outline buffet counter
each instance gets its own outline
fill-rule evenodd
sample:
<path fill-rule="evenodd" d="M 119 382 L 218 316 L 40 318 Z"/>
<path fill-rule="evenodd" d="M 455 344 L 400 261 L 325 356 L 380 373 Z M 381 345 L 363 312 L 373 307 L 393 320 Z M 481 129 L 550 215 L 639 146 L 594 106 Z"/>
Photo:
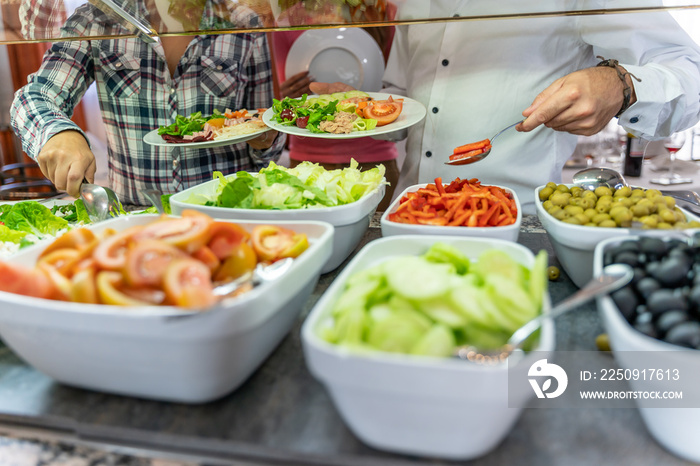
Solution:
<path fill-rule="evenodd" d="M 52 434 L 55 438 L 95 445 L 118 446 L 186 457 L 207 464 L 261 464 L 370 466 L 460 464 L 455 462 L 390 454 L 367 447 L 353 435 L 341 419 L 326 391 L 310 374 L 304 362 L 300 338 L 301 323 L 315 303 L 344 266 L 322 276 L 291 332 L 256 372 L 237 390 L 220 400 L 202 405 L 173 404 L 105 394 L 61 385 L 21 361 L 11 350 L 0 344 L 0 431 L 30 429 Z M 649 436 L 637 409 L 526 409 L 504 441 L 489 454 L 467 463 L 477 465 L 516 464 L 555 464 L 578 465 L 602 464 L 673 465 L 686 463 L 668 453 Z M 596 350 L 595 337 L 603 331 L 594 304 L 590 303 L 556 321 L 557 350 Z M 521 227 L 519 242 L 534 251 L 546 248 L 552 265 L 559 265 L 546 233 L 535 217 L 527 216 Z M 555 304 L 577 290 L 563 271 L 560 278 L 550 283 L 551 300 Z M 382 235 L 375 218 L 358 248 Z M 478 430 L 481 419 L 463 419 Z M 600 352 L 602 358 L 612 357 Z"/>

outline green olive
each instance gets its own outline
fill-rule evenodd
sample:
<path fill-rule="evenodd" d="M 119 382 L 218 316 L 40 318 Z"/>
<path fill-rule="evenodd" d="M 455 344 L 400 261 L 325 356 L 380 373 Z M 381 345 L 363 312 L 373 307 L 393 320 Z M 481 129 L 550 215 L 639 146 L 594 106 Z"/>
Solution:
<path fill-rule="evenodd" d="M 599 201 L 596 205 L 595 210 L 600 213 L 608 213 L 612 207 L 613 205 L 612 201 Z"/>
<path fill-rule="evenodd" d="M 549 211 L 553 206 L 552 202 L 549 200 L 545 200 L 543 203 L 543 208 L 547 211 Z"/>
<path fill-rule="evenodd" d="M 598 227 L 609 228 L 616 228 L 617 226 L 616 222 L 614 220 L 610 219 L 598 223 Z"/>
<path fill-rule="evenodd" d="M 564 211 L 565 210 L 572 216 L 579 214 L 583 214 L 584 210 L 582 207 L 574 205 L 568 205 L 564 207 Z"/>
<path fill-rule="evenodd" d="M 550 215 L 555 216 L 556 213 L 564 209 L 561 208 L 563 207 L 557 206 L 552 204 L 550 208 L 547 209 L 547 211 Z"/>
<path fill-rule="evenodd" d="M 645 207 L 649 212 L 650 213 L 655 213 L 657 210 L 657 205 L 652 201 L 646 198 L 642 198 L 642 199 L 638 201 L 637 205 L 639 205 Z"/>
<path fill-rule="evenodd" d="M 673 227 L 673 225 L 669 223 L 665 222 L 659 222 L 657 225 L 656 229 L 672 229 Z"/>
<path fill-rule="evenodd" d="M 615 198 L 614 203 L 616 205 L 622 205 L 629 208 L 633 205 L 633 201 L 630 197 L 619 196 Z"/>
<path fill-rule="evenodd" d="M 560 271 L 558 267 L 554 266 L 549 266 L 547 269 L 547 273 L 549 280 L 556 280 L 558 279 L 560 275 Z"/>
<path fill-rule="evenodd" d="M 559 192 L 555 192 L 550 198 L 549 200 L 555 205 L 561 206 L 565 206 L 568 205 L 569 199 L 571 198 L 571 194 L 569 193 Z"/>
<path fill-rule="evenodd" d="M 608 335 L 608 334 L 604 333 L 598 335 L 595 340 L 595 343 L 598 350 L 607 352 L 611 351 L 610 342 Z"/>
<path fill-rule="evenodd" d="M 644 205 L 645 204 L 638 203 L 638 204 L 631 206 L 630 209 L 634 216 L 637 217 L 642 217 L 647 216 L 650 214 L 648 206 Z"/>
<path fill-rule="evenodd" d="M 607 202 L 612 202 L 614 201 L 614 197 L 611 195 L 607 194 L 599 197 L 598 198 L 597 202 L 602 202 L 600 201 Z"/>
<path fill-rule="evenodd" d="M 562 221 L 572 216 L 565 210 L 563 209 L 558 210 L 556 213 L 552 215 L 557 219 Z"/>
<path fill-rule="evenodd" d="M 590 191 L 584 191 L 581 196 L 582 198 L 587 199 L 591 199 L 594 203 L 597 202 L 598 198 L 598 197 L 594 192 Z"/>
<path fill-rule="evenodd" d="M 645 193 L 646 198 L 651 199 L 655 198 L 656 197 L 662 196 L 662 194 L 659 190 L 653 189 L 647 189 Z"/>
<path fill-rule="evenodd" d="M 625 186 L 618 189 L 614 192 L 614 197 L 628 197 L 632 194 L 632 190 L 629 186 Z"/>
<path fill-rule="evenodd" d="M 596 210 L 592 208 L 587 208 L 589 209 L 584 210 L 584 215 L 586 215 L 589 219 L 593 219 L 596 215 L 599 215 L 597 211 Z"/>
<path fill-rule="evenodd" d="M 633 219 L 633 213 L 628 209 L 623 211 L 619 211 L 614 214 L 610 214 L 612 218 L 618 226 L 625 227 L 629 227 Z"/>
<path fill-rule="evenodd" d="M 599 198 L 606 195 L 612 195 L 612 191 L 609 187 L 605 186 L 600 186 L 595 189 L 595 193 Z"/>
<path fill-rule="evenodd" d="M 637 188 L 633 190 L 632 191 L 630 197 L 645 197 L 645 193 L 643 189 Z"/>
<path fill-rule="evenodd" d="M 557 189 L 557 184 L 553 182 L 549 182 L 544 186 L 551 189 L 553 191 Z"/>
<path fill-rule="evenodd" d="M 541 189 L 539 193 L 539 197 L 540 201 L 547 201 L 554 191 L 554 190 L 548 187 L 544 187 L 546 188 Z"/>
<path fill-rule="evenodd" d="M 663 198 L 666 204 L 669 209 L 673 209 L 676 205 L 675 200 L 673 197 L 669 196 L 663 196 Z"/>
<path fill-rule="evenodd" d="M 651 229 L 656 228 L 657 224 L 658 224 L 658 220 L 652 216 L 644 216 L 639 219 L 639 221 L 643 224 L 643 228 Z"/>
<path fill-rule="evenodd" d="M 581 187 L 577 186 L 572 186 L 574 187 L 569 188 L 569 190 L 573 196 L 578 197 L 580 196 L 583 190 Z"/>
<path fill-rule="evenodd" d="M 674 211 L 673 211 L 669 209 L 663 209 L 659 212 L 662 222 L 673 224 L 676 222 L 676 217 Z"/>
<path fill-rule="evenodd" d="M 591 221 L 597 224 L 605 220 L 610 220 L 611 218 L 609 214 L 605 213 L 598 213 L 593 218 L 592 216 Z"/>
<path fill-rule="evenodd" d="M 589 223 L 590 220 L 588 216 L 587 217 L 584 213 L 574 214 L 573 218 L 577 219 L 580 225 L 584 225 L 588 223 Z"/>
<path fill-rule="evenodd" d="M 570 188 L 564 184 L 558 184 L 556 188 L 557 191 L 565 193 L 570 193 Z"/>

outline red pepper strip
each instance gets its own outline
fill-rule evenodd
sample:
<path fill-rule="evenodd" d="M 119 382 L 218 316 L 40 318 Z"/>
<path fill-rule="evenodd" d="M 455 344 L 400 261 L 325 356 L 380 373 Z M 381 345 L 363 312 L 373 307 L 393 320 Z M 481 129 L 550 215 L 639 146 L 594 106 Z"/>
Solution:
<path fill-rule="evenodd" d="M 471 151 L 465 153 L 453 154 L 449 156 L 449 160 L 452 161 L 456 161 L 464 159 L 467 159 L 476 155 L 482 154 L 485 150 L 480 148 L 481 149 L 475 149 Z"/>
<path fill-rule="evenodd" d="M 445 193 L 444 187 L 442 183 L 442 179 L 439 177 L 435 179 L 435 184 L 437 191 L 441 197 L 442 196 L 446 194 Z"/>
<path fill-rule="evenodd" d="M 476 149 L 482 149 L 483 153 L 483 148 L 489 145 L 490 141 L 488 138 L 484 140 L 456 147 L 453 151 L 453 154 L 457 154 L 466 153 L 472 151 Z"/>
<path fill-rule="evenodd" d="M 456 211 L 463 208 L 463 207 L 466 203 L 468 199 L 468 193 L 464 193 L 459 199 L 459 200 L 452 205 L 445 216 L 445 217 L 448 221 L 454 217 Z"/>
<path fill-rule="evenodd" d="M 480 218 L 477 226 L 481 227 L 485 227 L 487 226 L 489 221 L 494 214 L 500 207 L 500 202 L 498 203 L 494 203 L 481 218 Z"/>

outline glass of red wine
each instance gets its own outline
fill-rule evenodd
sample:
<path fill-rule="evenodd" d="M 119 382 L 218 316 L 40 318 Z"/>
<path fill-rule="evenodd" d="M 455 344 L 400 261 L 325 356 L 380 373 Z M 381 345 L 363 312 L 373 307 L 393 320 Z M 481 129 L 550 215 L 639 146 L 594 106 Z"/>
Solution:
<path fill-rule="evenodd" d="M 684 177 L 675 172 L 675 167 L 676 153 L 682 148 L 686 138 L 685 132 L 678 132 L 665 139 L 663 143 L 666 150 L 669 154 L 669 159 L 667 172 L 659 178 L 650 180 L 651 183 L 665 185 L 692 183 L 694 181 L 690 178 Z"/>

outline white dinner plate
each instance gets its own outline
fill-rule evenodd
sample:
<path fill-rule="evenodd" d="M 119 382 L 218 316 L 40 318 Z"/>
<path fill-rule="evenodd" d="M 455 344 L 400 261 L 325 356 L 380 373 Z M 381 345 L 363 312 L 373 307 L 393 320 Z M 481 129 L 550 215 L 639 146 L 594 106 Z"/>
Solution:
<path fill-rule="evenodd" d="M 395 99 L 403 99 L 403 106 L 402 111 L 397 120 L 389 124 L 382 126 L 378 126 L 374 129 L 365 131 L 353 131 L 347 134 L 319 133 L 313 133 L 306 129 L 303 129 L 296 126 L 282 125 L 272 121 L 274 114 L 273 108 L 270 108 L 264 112 L 262 117 L 263 122 L 275 130 L 292 135 L 316 138 L 329 139 L 352 139 L 389 133 L 407 128 L 420 122 L 426 115 L 426 109 L 423 104 L 413 99 L 394 94 L 390 94 L 369 92 L 369 96 L 376 100 L 386 100 L 390 95 Z"/>
<path fill-rule="evenodd" d="M 288 52 L 285 68 L 285 76 L 288 78 L 302 71 L 307 71 L 318 82 L 342 82 L 365 92 L 376 92 L 382 88 L 382 79 L 384 71 L 384 60 L 382 52 L 377 43 L 369 33 L 359 28 L 340 28 L 336 29 L 315 29 L 307 30 L 297 38 Z"/>
<path fill-rule="evenodd" d="M 155 146 L 168 147 L 199 148 L 206 148 L 224 146 L 244 142 L 254 138 L 270 129 L 271 128 L 261 128 L 261 129 L 252 133 L 242 135 L 230 138 L 208 141 L 188 143 L 167 143 L 158 132 L 158 128 L 146 134 L 143 139 L 145 143 Z"/>

